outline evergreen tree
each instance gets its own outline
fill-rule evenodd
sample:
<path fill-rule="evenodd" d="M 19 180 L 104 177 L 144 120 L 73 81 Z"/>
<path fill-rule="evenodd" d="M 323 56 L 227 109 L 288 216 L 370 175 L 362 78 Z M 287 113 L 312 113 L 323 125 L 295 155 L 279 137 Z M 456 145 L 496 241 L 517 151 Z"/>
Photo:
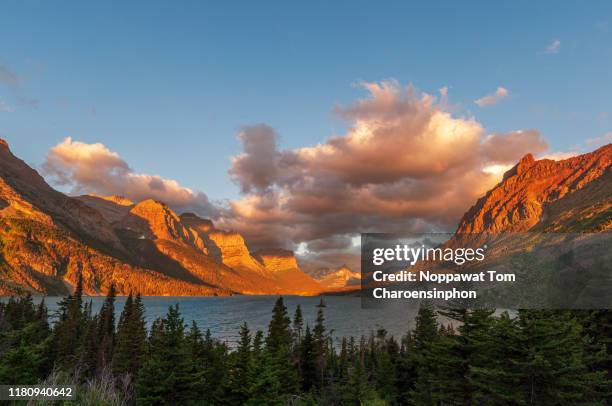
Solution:
<path fill-rule="evenodd" d="M 317 316 L 313 330 L 313 336 L 314 354 L 317 377 L 315 384 L 319 390 L 324 386 L 325 382 L 326 359 L 327 339 L 325 332 L 324 320 L 325 321 L 322 304 L 319 304 L 317 312 Z"/>
<path fill-rule="evenodd" d="M 33 347 L 22 341 L 17 345 L 3 352 L 0 356 L 0 381 L 2 384 L 23 385 L 33 385 L 37 383 L 39 379 L 39 371 L 41 363 L 41 358 L 35 351 Z"/>
<path fill-rule="evenodd" d="M 280 406 L 285 405 L 286 394 L 283 391 L 282 386 L 276 366 L 276 362 L 266 350 L 263 355 L 259 364 L 255 366 L 254 377 L 249 388 L 249 398 L 245 404 L 249 406 Z"/>
<path fill-rule="evenodd" d="M 422 303 L 416 318 L 416 327 L 412 334 L 413 354 L 412 363 L 413 361 L 416 374 L 416 378 L 413 389 L 410 395 L 410 401 L 415 404 L 420 405 L 430 405 L 435 403 L 437 386 L 435 382 L 435 356 L 434 347 L 439 338 L 438 333 L 438 325 L 435 312 L 430 303 Z"/>
<path fill-rule="evenodd" d="M 199 335 L 199 330 L 194 322 L 192 328 L 192 332 L 196 330 L 196 334 L 190 334 L 192 345 L 192 358 L 194 363 L 203 367 L 204 371 L 203 381 L 201 382 L 203 386 L 202 392 L 202 399 L 204 404 L 224 404 L 223 399 L 226 387 L 223 383 L 227 380 L 229 363 L 227 359 L 227 348 L 224 344 L 213 338 L 209 329 L 206 330 L 203 340 L 192 338 Z"/>
<path fill-rule="evenodd" d="M 517 389 L 521 387 L 521 377 L 519 367 L 521 352 L 520 331 L 516 319 L 511 318 L 508 313 L 504 313 L 498 318 L 494 320 L 488 335 L 482 337 L 483 347 L 483 356 L 478 364 L 470 365 L 470 382 L 474 387 L 473 402 L 479 404 L 495 404 L 518 405 L 523 404 L 524 398 L 522 391 Z"/>
<path fill-rule="evenodd" d="M 113 372 L 117 375 L 131 374 L 135 379 L 135 376 L 143 364 L 145 356 L 147 335 L 144 316 L 144 307 L 139 294 L 134 301 L 132 293 L 127 298 L 119 320 L 113 353 L 112 366 Z"/>
<path fill-rule="evenodd" d="M 527 404 L 597 404 L 610 386 L 606 379 L 604 371 L 589 371 L 586 363 L 585 344 L 584 338 L 581 334 L 581 327 L 575 320 L 566 314 L 540 310 L 520 310 L 519 315 L 519 323 L 521 330 L 521 347 L 523 351 L 520 363 L 521 375 L 525 390 L 525 396 Z"/>
<path fill-rule="evenodd" d="M 254 363 L 260 362 L 259 361 L 259 360 L 262 354 L 264 342 L 263 336 L 263 332 L 260 330 L 258 330 L 255 335 L 253 339 L 252 352 L 252 356 Z"/>
<path fill-rule="evenodd" d="M 297 361 L 292 350 L 292 336 L 290 328 L 291 321 L 287 314 L 287 310 L 284 304 L 282 297 L 278 297 L 273 310 L 272 318 L 269 325 L 266 341 L 266 351 L 270 362 L 274 364 L 274 370 L 277 375 L 277 378 L 282 385 L 282 393 L 287 395 L 296 393 L 299 386 L 299 378 L 297 368 Z"/>
<path fill-rule="evenodd" d="M 386 332 L 383 328 L 378 331 L 376 344 L 374 348 L 374 379 L 376 383 L 376 389 L 385 399 L 390 404 L 395 403 L 396 395 L 395 390 L 396 386 L 395 381 L 396 374 L 395 367 L 392 357 L 394 353 L 395 348 L 393 344 L 393 339 L 386 340 Z"/>
<path fill-rule="evenodd" d="M 79 351 L 79 373 L 84 378 L 90 378 L 94 376 L 97 369 L 99 352 L 99 315 L 92 316 L 91 310 L 91 302 L 84 305 L 83 326 L 83 334 L 81 340 Z"/>
<path fill-rule="evenodd" d="M 342 405 L 353 406 L 359 406 L 365 404 L 369 401 L 371 401 L 375 398 L 375 394 L 374 390 L 368 381 L 368 377 L 362 361 L 358 360 L 349 372 L 349 378 L 347 384 L 341 389 Z"/>
<path fill-rule="evenodd" d="M 299 347 L 302 337 L 303 329 L 303 317 L 301 309 L 301 307 L 298 303 L 294 316 L 293 323 L 293 329 L 295 337 L 296 343 Z"/>
<path fill-rule="evenodd" d="M 154 327 L 149 342 L 149 350 L 147 359 L 144 364 L 137 381 L 138 403 L 143 404 L 158 404 L 162 403 L 175 404 L 188 404 L 198 399 L 200 395 L 194 390 L 197 385 L 199 378 L 193 371 L 185 338 L 185 326 L 177 305 L 170 307 L 165 318 L 157 323 Z"/>
<path fill-rule="evenodd" d="M 252 375 L 251 342 L 251 335 L 246 322 L 241 326 L 240 333 L 240 338 L 238 346 L 233 355 L 229 373 L 228 385 L 228 394 L 225 399 L 228 404 L 243 404 L 250 398 L 249 387 L 250 383 L 253 377 Z"/>
<path fill-rule="evenodd" d="M 314 341 L 309 326 L 307 325 L 303 339 L 300 348 L 300 364 L 301 384 L 303 392 L 308 392 L 315 387 L 318 381 L 318 374 L 316 360 L 316 353 Z"/>
<path fill-rule="evenodd" d="M 411 334 L 407 334 L 403 339 L 396 366 L 396 391 L 399 404 L 408 404 L 416 385 L 416 378 L 417 374 L 416 365 L 416 353 L 413 339 Z"/>
<path fill-rule="evenodd" d="M 100 372 L 110 365 L 112 358 L 112 351 L 114 346 L 115 336 L 115 308 L 116 292 L 115 285 L 111 284 L 107 295 L 99 313 L 97 331 L 97 338 L 99 342 L 97 358 L 97 366 L 96 370 Z"/>
<path fill-rule="evenodd" d="M 291 342 L 290 320 L 287 314 L 287 309 L 284 304 L 282 297 L 279 297 L 276 302 L 273 309 L 272 319 L 271 319 L 268 330 L 268 335 L 266 339 L 266 344 L 267 350 L 272 354 L 276 354 L 282 347 L 290 348 Z"/>
<path fill-rule="evenodd" d="M 54 328 L 53 347 L 54 357 L 58 365 L 65 370 L 72 370 L 77 363 L 77 350 L 80 346 L 81 341 L 85 325 L 82 304 L 82 295 L 83 291 L 82 284 L 82 274 L 79 273 L 75 292 L 58 303 L 58 311 L 59 319 Z"/>

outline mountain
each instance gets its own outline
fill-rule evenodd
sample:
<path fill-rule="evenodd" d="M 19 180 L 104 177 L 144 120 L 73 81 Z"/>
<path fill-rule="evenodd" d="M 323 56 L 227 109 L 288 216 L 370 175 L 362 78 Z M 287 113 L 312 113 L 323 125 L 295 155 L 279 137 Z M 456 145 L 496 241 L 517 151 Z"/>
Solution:
<path fill-rule="evenodd" d="M 586 309 L 599 308 L 612 308 L 612 299 L 609 294 L 612 286 L 609 276 L 612 271 L 612 186 L 612 143 L 589 153 L 558 161 L 544 159 L 536 160 L 530 155 L 525 156 L 518 164 L 505 174 L 501 182 L 480 199 L 463 217 L 454 236 L 447 245 L 457 247 L 485 247 L 486 254 L 483 262 L 470 264 L 466 268 L 473 272 L 494 270 L 499 273 L 514 274 L 515 282 L 492 285 L 485 289 L 482 298 L 489 301 L 489 307 L 516 308 Z"/>
<path fill-rule="evenodd" d="M 531 154 L 526 155 L 510 170 L 506 172 L 501 182 L 480 199 L 476 203 L 462 218 L 457 229 L 456 234 L 514 232 L 521 232 L 530 230 L 571 232 L 576 231 L 603 231 L 612 229 L 612 144 L 608 144 L 593 152 L 558 161 L 544 159 L 536 161 Z"/>
<path fill-rule="evenodd" d="M 316 281 L 310 276 L 301 271 L 298 265 L 294 254 L 291 251 L 275 249 L 277 250 L 263 250 L 255 252 L 254 255 L 263 266 L 267 270 L 272 273 L 274 278 L 279 284 L 288 286 L 292 285 L 299 288 L 302 294 L 304 294 L 315 289 L 321 289 L 321 284 Z"/>
<path fill-rule="evenodd" d="M 332 290 L 354 285 L 359 286 L 361 279 L 361 273 L 353 271 L 345 265 L 344 265 L 337 269 L 322 268 L 311 272 L 311 276 L 318 281 L 321 285 L 327 289 Z"/>
<path fill-rule="evenodd" d="M 225 295 L 237 293 L 246 294 L 293 294 L 312 295 L 322 291 L 322 286 L 300 270 L 291 251 L 277 255 L 251 255 L 243 238 L 238 233 L 216 229 L 211 221 L 190 213 L 179 215 L 162 202 L 151 200 L 133 202 L 121 197 L 86 196 L 70 197 L 51 188 L 38 173 L 12 154 L 6 142 L 0 139 L 0 294 L 9 294 L 26 290 L 40 293 L 62 295 L 72 290 L 81 274 L 85 293 L 92 295 L 104 294 L 113 282 L 121 295 L 136 291 L 146 295 Z"/>

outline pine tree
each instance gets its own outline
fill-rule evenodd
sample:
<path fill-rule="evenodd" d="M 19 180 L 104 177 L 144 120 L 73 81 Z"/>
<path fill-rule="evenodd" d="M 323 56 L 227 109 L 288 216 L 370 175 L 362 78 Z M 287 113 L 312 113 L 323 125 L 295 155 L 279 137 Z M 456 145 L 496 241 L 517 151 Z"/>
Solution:
<path fill-rule="evenodd" d="M 407 334 L 402 340 L 402 343 L 396 364 L 396 391 L 399 404 L 408 404 L 414 390 L 416 382 L 416 359 L 415 355 L 414 342 L 411 334 Z"/>
<path fill-rule="evenodd" d="M 11 348 L 3 352 L 0 356 L 0 381 L 2 384 L 35 385 L 39 380 L 39 370 L 41 363 L 41 359 L 32 346 L 28 345 L 22 340 L 18 345 Z"/>
<path fill-rule="evenodd" d="M 103 371 L 108 366 L 109 366 L 112 359 L 112 352 L 115 341 L 115 306 L 116 292 L 115 285 L 111 284 L 105 300 L 99 313 L 98 321 L 97 334 L 99 342 L 97 361 L 97 366 L 96 370 L 99 372 Z"/>
<path fill-rule="evenodd" d="M 253 378 L 252 373 L 253 366 L 251 356 L 251 335 L 246 322 L 241 326 L 240 333 L 240 339 L 237 348 L 233 354 L 232 360 L 230 366 L 227 395 L 225 398 L 226 404 L 243 404 L 250 398 L 249 385 Z"/>
<path fill-rule="evenodd" d="M 112 367 L 114 374 L 119 375 L 129 374 L 134 377 L 140 369 L 144 361 L 146 348 L 146 338 L 147 334 L 144 317 L 144 307 L 139 294 L 134 301 L 132 294 L 130 294 L 127 299 L 120 317 L 117 330 L 115 345 L 113 352 Z"/>
<path fill-rule="evenodd" d="M 359 406 L 365 404 L 369 401 L 372 401 L 375 397 L 374 390 L 368 381 L 368 377 L 363 364 L 362 360 L 357 360 L 354 366 L 350 369 L 348 383 L 341 389 L 342 405 L 353 406 Z"/>
<path fill-rule="evenodd" d="M 494 320 L 488 335 L 482 337 L 484 345 L 482 357 L 479 364 L 471 364 L 470 369 L 470 381 L 474 388 L 472 399 L 475 404 L 495 404 L 518 405 L 523 403 L 524 399 L 522 391 L 518 390 L 521 386 L 519 365 L 521 354 L 520 331 L 516 319 L 511 318 L 508 313 L 504 313 L 498 318 Z"/>
<path fill-rule="evenodd" d="M 525 388 L 525 399 L 528 404 L 596 404 L 601 402 L 603 396 L 609 387 L 609 382 L 605 377 L 605 371 L 589 371 L 586 361 L 585 342 L 580 325 L 565 313 L 537 310 L 520 310 L 519 315 L 519 325 L 521 329 L 521 338 L 520 342 L 522 351 L 521 359 L 519 363 L 522 381 Z"/>
<path fill-rule="evenodd" d="M 249 388 L 249 398 L 245 404 L 249 406 L 280 406 L 285 405 L 286 394 L 284 394 L 278 372 L 276 369 L 276 362 L 266 350 L 263 355 L 260 363 L 256 365 L 254 372 L 254 378 Z"/>
<path fill-rule="evenodd" d="M 303 317 L 301 309 L 301 307 L 298 303 L 294 316 L 293 323 L 293 329 L 295 337 L 296 345 L 300 346 L 299 345 L 301 341 L 302 337 L 303 329 Z"/>
<path fill-rule="evenodd" d="M 390 404 L 395 403 L 396 395 L 395 391 L 396 385 L 395 381 L 396 375 L 395 366 L 392 357 L 394 347 L 392 337 L 388 342 L 386 338 L 386 332 L 384 329 L 380 329 L 377 334 L 373 357 L 374 359 L 374 378 L 378 393 L 382 394 L 386 401 Z"/>
<path fill-rule="evenodd" d="M 253 343 L 252 348 L 253 346 L 252 355 L 253 360 L 256 364 L 258 362 L 262 354 L 264 341 L 263 336 L 263 332 L 260 330 L 258 330 L 255 335 L 253 339 Z"/>
<path fill-rule="evenodd" d="M 300 348 L 300 366 L 301 384 L 303 392 L 308 392 L 314 388 L 318 382 L 318 374 L 316 360 L 316 353 L 314 341 L 309 326 L 307 325 L 303 339 Z"/>
<path fill-rule="evenodd" d="M 54 328 L 53 347 L 54 358 L 59 366 L 65 370 L 72 370 L 77 363 L 77 350 L 80 346 L 81 341 L 85 325 L 84 320 L 82 301 L 82 295 L 83 291 L 82 284 L 83 282 L 81 273 L 79 273 L 75 292 L 58 303 L 58 309 L 59 319 Z"/>
<path fill-rule="evenodd" d="M 490 341 L 494 321 L 492 316 L 495 311 L 487 309 L 471 309 L 459 308 L 440 311 L 441 314 L 459 322 L 458 334 L 454 334 L 451 326 L 440 330 L 440 339 L 434 347 L 439 371 L 435 372 L 437 382 L 436 399 L 441 402 L 447 402 L 453 400 L 457 403 L 469 405 L 474 403 L 474 398 L 477 394 L 477 386 L 481 387 L 486 384 L 487 378 L 482 374 L 491 367 L 491 352 L 495 350 L 493 345 Z"/>
<path fill-rule="evenodd" d="M 97 370 L 99 351 L 99 315 L 92 316 L 91 311 L 91 302 L 84 305 L 83 328 L 83 333 L 79 349 L 79 373 L 85 378 L 90 378 L 94 376 Z"/>
<path fill-rule="evenodd" d="M 137 383 L 138 403 L 143 404 L 157 404 L 161 403 L 180 404 L 188 404 L 199 398 L 199 394 L 195 390 L 200 377 L 194 374 L 185 338 L 185 326 L 177 305 L 170 307 L 165 318 L 157 323 L 152 330 L 150 339 L 148 356 L 140 373 Z"/>
<path fill-rule="evenodd" d="M 226 345 L 213 338 L 209 329 L 205 330 L 204 339 L 194 338 L 200 335 L 197 325 L 193 322 L 191 333 L 189 335 L 189 340 L 191 344 L 192 359 L 194 363 L 203 367 L 204 374 L 202 383 L 202 402 L 205 404 L 223 404 L 226 386 L 223 383 L 227 381 L 228 369 L 229 365 Z"/>
<path fill-rule="evenodd" d="M 324 386 L 325 382 L 326 356 L 327 339 L 325 332 L 323 307 L 319 304 L 317 312 L 317 316 L 313 330 L 313 335 L 314 355 L 316 368 L 317 378 L 315 385 L 319 390 Z"/>
<path fill-rule="evenodd" d="M 287 314 L 287 310 L 284 304 L 282 297 L 278 297 L 273 310 L 272 318 L 268 328 L 268 335 L 266 339 L 266 352 L 268 356 L 268 361 L 274 364 L 274 370 L 277 375 L 277 379 L 282 385 L 281 393 L 287 395 L 296 393 L 299 386 L 299 378 L 297 368 L 297 362 L 292 347 L 292 336 L 290 328 L 291 321 Z"/>
<path fill-rule="evenodd" d="M 43 296 L 40 303 L 37 308 L 36 313 L 36 318 L 39 322 L 41 327 L 44 331 L 49 331 L 48 312 L 48 310 Z"/>
<path fill-rule="evenodd" d="M 276 353 L 283 347 L 290 348 L 291 344 L 290 320 L 287 314 L 287 309 L 284 304 L 282 297 L 279 297 L 274 305 L 272 318 L 269 325 L 266 341 L 267 350 L 272 354 Z"/>
<path fill-rule="evenodd" d="M 412 334 L 413 356 L 412 360 L 417 377 L 414 384 L 414 388 L 410 395 L 410 401 L 415 404 L 431 405 L 435 403 L 436 392 L 437 387 L 434 382 L 435 378 L 435 360 L 434 345 L 439 340 L 438 331 L 438 325 L 435 312 L 430 303 L 423 303 L 420 308 L 416 318 L 416 327 Z"/>

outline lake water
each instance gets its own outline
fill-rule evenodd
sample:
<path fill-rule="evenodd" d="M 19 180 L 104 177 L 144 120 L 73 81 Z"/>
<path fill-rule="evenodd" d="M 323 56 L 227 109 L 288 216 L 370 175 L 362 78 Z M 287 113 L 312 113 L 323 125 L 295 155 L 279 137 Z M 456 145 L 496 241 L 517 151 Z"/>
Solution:
<path fill-rule="evenodd" d="M 142 297 L 146 310 L 146 319 L 149 324 L 155 319 L 165 315 L 169 307 L 178 303 L 180 311 L 186 323 L 190 325 L 192 320 L 196 321 L 202 330 L 209 329 L 214 336 L 226 342 L 231 346 L 238 340 L 238 331 L 241 324 L 246 321 L 252 331 L 259 330 L 266 331 L 277 296 L 232 296 L 230 297 Z M 372 331 L 383 328 L 396 338 L 403 336 L 410 329 L 414 327 L 415 310 L 398 303 L 398 306 L 379 308 L 362 308 L 360 298 L 348 296 L 327 296 L 323 298 L 326 305 L 324 309 L 326 329 L 331 332 L 337 343 L 343 337 L 367 335 Z M 284 299 L 291 319 L 298 304 L 301 306 L 305 322 L 313 326 L 320 297 L 285 296 Z M 45 301 L 49 309 L 49 314 L 53 315 L 60 297 L 46 297 Z M 92 300 L 94 313 L 100 309 L 105 297 L 85 297 L 86 301 Z M 125 297 L 118 297 L 116 303 L 116 316 L 117 320 L 124 304 Z"/>

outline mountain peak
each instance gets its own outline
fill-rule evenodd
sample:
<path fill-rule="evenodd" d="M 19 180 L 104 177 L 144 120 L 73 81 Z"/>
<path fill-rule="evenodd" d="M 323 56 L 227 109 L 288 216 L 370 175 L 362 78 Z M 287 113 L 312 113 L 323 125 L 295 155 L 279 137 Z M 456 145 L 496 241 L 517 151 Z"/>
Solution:
<path fill-rule="evenodd" d="M 332 269 L 324 268 L 317 270 L 313 276 L 322 286 L 328 289 L 340 289 L 352 285 L 358 285 L 361 279 L 361 273 L 353 271 L 345 264 L 336 269 Z"/>
<path fill-rule="evenodd" d="M 272 272 L 277 272 L 290 269 L 295 269 L 299 268 L 294 254 L 292 251 L 279 249 L 269 249 L 265 250 L 260 250 L 252 255 L 263 264 L 266 269 Z"/>
<path fill-rule="evenodd" d="M 189 213 L 184 213 L 180 215 L 180 219 L 182 223 L 190 227 L 199 232 L 203 233 L 207 233 L 215 229 L 213 222 L 209 219 L 202 218 L 197 215 L 193 213 L 187 212 Z"/>
<path fill-rule="evenodd" d="M 97 195 L 93 195 L 91 196 L 95 197 L 108 201 L 115 203 L 122 206 L 130 206 L 134 205 L 134 202 L 128 199 L 123 196 L 116 195 L 104 196 Z"/>
<path fill-rule="evenodd" d="M 9 146 L 6 140 L 0 138 L 0 149 L 10 150 Z"/>
<path fill-rule="evenodd" d="M 504 175 L 503 180 L 476 203 L 463 217 L 457 230 L 457 234 L 486 232 L 491 233 L 529 230 L 544 218 L 551 205 L 567 196 L 577 193 L 596 181 L 601 182 L 609 174 L 612 161 L 612 144 L 608 144 L 593 152 L 558 161 L 544 159 L 536 161 L 530 153 L 525 156 L 510 170 Z M 588 200 L 588 196 L 584 195 L 582 200 Z"/>
<path fill-rule="evenodd" d="M 181 224 L 177 215 L 167 206 L 161 202 L 152 199 L 148 199 L 141 202 L 132 207 L 129 212 L 130 216 L 126 217 L 124 221 L 124 227 L 141 232 L 143 236 L 150 238 L 154 237 L 158 239 L 167 240 L 179 240 L 184 238 L 188 233 Z"/>
<path fill-rule="evenodd" d="M 536 161 L 534 157 L 531 153 L 527 153 L 523 158 L 521 158 L 517 165 L 517 173 L 519 174 L 525 171 L 535 163 Z"/>

